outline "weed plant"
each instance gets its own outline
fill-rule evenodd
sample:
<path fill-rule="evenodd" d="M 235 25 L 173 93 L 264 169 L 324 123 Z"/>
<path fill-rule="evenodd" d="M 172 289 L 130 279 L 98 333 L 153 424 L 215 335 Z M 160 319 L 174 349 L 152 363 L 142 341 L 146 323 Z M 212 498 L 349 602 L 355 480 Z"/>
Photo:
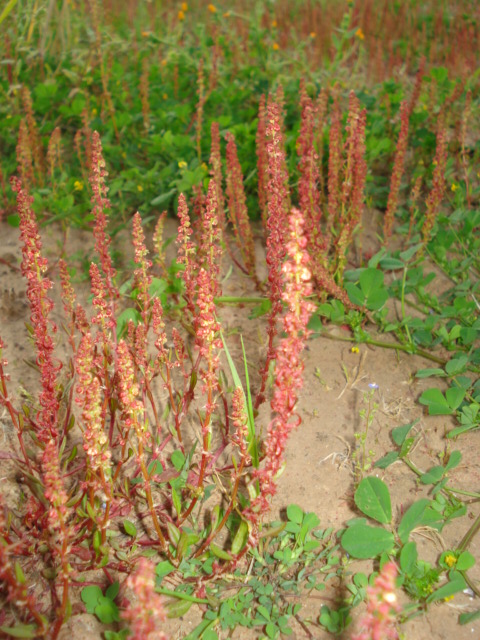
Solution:
<path fill-rule="evenodd" d="M 2 215 L 20 232 L 30 318 L 28 328 L 39 384 L 23 402 L 9 385 L 9 345 L 0 340 L 0 402 L 15 431 L 17 443 L 3 456 L 17 467 L 24 495 L 20 505 L 0 504 L 0 585 L 3 599 L 0 630 L 6 637 L 55 638 L 79 606 L 116 630 L 105 630 L 105 639 L 161 638 L 165 616 L 183 616 L 194 603 L 202 608 L 203 620 L 187 638 L 212 640 L 239 627 L 256 628 L 268 639 L 290 634 L 293 619 L 309 638 L 315 626 L 340 634 L 350 624 L 353 606 L 368 603 L 356 638 L 397 637 L 396 624 L 467 588 L 480 595 L 469 571 L 476 561 L 467 548 L 480 526 L 478 517 L 455 548 L 443 552 L 435 565 L 421 559 L 411 532 L 425 526 L 440 532 L 451 520 L 467 515 L 467 499 L 478 500 L 478 493 L 451 486 L 448 473 L 462 461 L 460 451 L 448 451 L 441 463 L 423 472 L 411 457 L 418 438 L 413 422 L 392 430 L 393 451 L 374 463 L 368 431 L 377 408 L 371 388 L 355 455 L 354 502 L 362 517 L 349 521 L 343 530 L 320 529 L 317 516 L 289 504 L 284 522 L 268 523 L 268 509 L 282 471 L 288 434 L 301 422 L 295 408 L 303 380 L 302 351 L 311 334 L 420 355 L 434 366 L 416 371 L 417 378 L 440 378 L 447 384 L 426 389 L 418 399 L 430 415 L 452 415 L 456 426 L 446 435 L 451 441 L 480 427 L 478 254 L 479 147 L 474 136 L 479 95 L 476 50 L 480 25 L 470 3 L 308 2 L 293 20 L 291 3 L 237 3 L 234 10 L 199 3 L 7 2 L 0 15 L 4 52 L 0 78 Z M 77 300 L 66 260 L 50 267 L 43 254 L 39 225 L 56 223 L 93 229 L 89 306 Z M 254 362 L 233 359 L 222 321 L 222 304 L 254 304 L 253 317 L 265 316 L 265 357 Z M 411 504 L 396 524 L 387 484 L 370 472 L 403 462 L 431 494 Z M 291 597 L 322 591 L 333 578 L 346 582 L 349 595 L 337 606 L 322 604 L 314 621 L 304 621 Z M 134 255 L 132 274 L 117 273 L 110 236 L 131 224 Z M 255 298 L 226 298 L 221 293 L 223 267 L 227 261 L 251 280 Z M 382 212 L 377 252 L 365 254 L 357 232 L 374 207 Z M 167 264 L 163 226 L 168 212 L 178 217 L 177 258 Z M 261 233 L 265 244 L 267 279 L 260 278 L 254 238 Z M 64 318 L 57 327 L 50 288 L 60 287 Z M 372 575 L 350 571 L 358 559 L 375 561 Z M 154 220 L 153 253 L 147 251 L 143 228 Z M 262 430 L 258 410 L 269 401 L 271 417 Z M 401 587 L 412 601 L 402 610 L 395 594 Z M 330 329 L 335 323 L 349 328 L 341 338 Z M 259 373 L 258 389 L 250 383 L 252 365 Z"/>

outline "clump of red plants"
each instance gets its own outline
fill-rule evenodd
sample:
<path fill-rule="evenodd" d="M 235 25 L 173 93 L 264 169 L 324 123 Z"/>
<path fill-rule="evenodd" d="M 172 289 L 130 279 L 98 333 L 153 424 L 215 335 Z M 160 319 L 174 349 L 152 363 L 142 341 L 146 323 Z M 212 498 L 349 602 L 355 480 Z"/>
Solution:
<path fill-rule="evenodd" d="M 50 275 L 28 191 L 30 164 L 25 135 L 18 144 L 19 177 L 12 178 L 20 221 L 24 274 L 31 316 L 28 328 L 35 351 L 39 383 L 38 395 L 21 404 L 9 388 L 8 364 L 9 346 L 0 341 L 0 401 L 17 434 L 17 443 L 6 456 L 19 470 L 26 498 L 18 507 L 0 503 L 0 585 L 7 601 L 0 614 L 0 627 L 35 637 L 56 638 L 72 612 L 76 588 L 85 585 L 86 573 L 94 570 L 97 582 L 118 580 L 138 593 L 135 608 L 127 607 L 122 615 L 136 637 L 148 637 L 150 631 L 161 633 L 148 609 L 155 599 L 153 573 L 155 562 L 168 562 L 174 572 L 184 560 L 211 560 L 208 570 L 189 577 L 201 593 L 203 583 L 233 569 L 257 543 L 283 464 L 288 433 L 301 422 L 295 408 L 303 379 L 302 351 L 308 336 L 307 323 L 315 308 L 311 297 L 332 295 L 353 307 L 342 286 L 348 251 L 362 215 L 366 177 L 365 146 L 366 112 L 351 92 L 344 135 L 339 94 L 331 89 L 328 171 L 323 177 L 319 143 L 327 116 L 329 95 L 325 90 L 314 100 L 301 90 L 301 124 L 298 142 L 298 193 L 292 196 L 286 165 L 282 90 L 260 103 L 257 138 L 258 196 L 266 245 L 267 281 L 259 278 L 235 138 L 227 132 L 225 189 L 218 125 L 212 126 L 211 177 L 206 194 L 197 189 L 191 208 L 182 194 L 178 200 L 177 266 L 181 285 L 175 288 L 175 323 L 165 310 L 156 282 L 165 271 L 162 235 L 164 215 L 160 216 L 154 234 L 154 254 L 148 255 L 140 214 L 133 215 L 134 268 L 131 280 L 136 309 L 127 325 L 119 320 L 125 310 L 120 281 L 113 264 L 107 227 L 110 204 L 100 137 L 95 131 L 87 137 L 85 155 L 89 165 L 96 259 L 90 264 L 91 309 L 77 301 L 66 262 L 57 263 L 64 311 L 61 329 L 53 322 Z M 250 388 L 246 358 L 234 364 L 223 335 L 220 307 L 223 252 L 270 301 L 265 330 L 266 356 L 254 365 L 260 373 L 257 388 Z M 409 112 L 407 104 L 402 111 L 402 127 L 388 216 L 393 216 L 403 168 Z M 270 397 L 271 416 L 263 437 L 256 423 L 259 408 Z M 438 196 L 428 213 L 433 217 L 443 190 L 438 176 Z M 135 545 L 124 524 L 134 519 Z M 70 354 L 60 359 L 57 352 L 68 343 Z M 441 134 L 436 155 L 443 159 Z M 244 385 L 237 370 L 244 373 Z"/>
<path fill-rule="evenodd" d="M 304 211 L 290 206 L 283 144 L 281 108 L 271 100 L 266 135 L 265 201 L 267 208 L 267 257 L 272 307 L 268 321 L 268 351 L 256 400 L 240 382 L 231 358 L 226 372 L 222 364 L 223 339 L 221 318 L 215 301 L 221 296 L 220 278 L 223 249 L 228 244 L 220 163 L 205 195 L 199 193 L 194 204 L 197 216 L 193 224 L 185 197 L 178 197 L 178 263 L 181 267 L 181 323 L 172 326 L 152 285 L 155 272 L 145 242 L 140 215 L 133 216 L 134 285 L 138 319 L 121 330 L 117 322 L 123 306 L 117 274 L 112 261 L 107 223 L 110 204 L 100 137 L 92 133 L 90 179 L 96 260 L 90 264 L 91 309 L 78 302 L 65 261 L 58 262 L 64 317 L 61 328 L 53 321 L 52 282 L 27 187 L 21 178 L 12 178 L 20 221 L 22 265 L 30 308 L 29 332 L 35 355 L 40 391 L 22 405 L 9 387 L 8 362 L 9 346 L 0 340 L 0 401 L 14 428 L 18 442 L 6 456 L 18 468 L 26 498 L 19 506 L 0 504 L 0 585 L 5 596 L 0 625 L 6 633 L 55 639 L 72 613 L 75 589 L 85 584 L 85 572 L 100 571 L 109 582 L 127 580 L 125 587 L 138 591 L 135 609 L 127 608 L 123 617 L 134 633 L 157 631 L 148 616 L 154 561 L 167 560 L 176 569 L 185 558 L 215 557 L 207 573 L 198 576 L 198 583 L 232 569 L 256 542 L 282 467 L 287 435 L 299 422 L 295 409 L 303 371 L 301 353 L 308 335 L 307 324 L 314 307 L 309 300 L 312 284 L 306 234 L 311 224 Z M 227 190 L 229 215 L 238 245 L 243 248 L 244 270 L 259 287 L 241 177 L 234 139 L 229 137 L 227 155 Z M 270 423 L 262 444 L 254 421 L 259 405 L 266 400 L 266 382 L 273 360 L 275 364 Z M 126 517 L 136 522 L 136 545 L 123 535 Z M 69 344 L 70 356 L 59 359 L 59 343 Z M 154 237 L 156 248 L 161 247 L 161 216 Z M 163 254 L 151 257 L 159 268 L 165 263 Z"/>

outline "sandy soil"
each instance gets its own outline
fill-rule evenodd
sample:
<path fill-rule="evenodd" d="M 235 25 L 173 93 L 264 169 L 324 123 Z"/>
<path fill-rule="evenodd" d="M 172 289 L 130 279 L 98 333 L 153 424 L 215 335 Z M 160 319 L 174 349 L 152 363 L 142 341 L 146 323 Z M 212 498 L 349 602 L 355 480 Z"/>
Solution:
<path fill-rule="evenodd" d="M 286 470 L 279 482 L 279 490 L 272 506 L 272 518 L 278 518 L 288 504 L 295 503 L 319 516 L 322 526 L 340 529 L 349 518 L 360 515 L 353 505 L 353 469 L 352 452 L 355 448 L 355 434 L 364 428 L 359 414 L 364 404 L 363 395 L 371 382 L 379 385 L 374 397 L 379 406 L 369 433 L 368 444 L 376 460 L 393 449 L 390 434 L 391 429 L 418 418 L 417 428 L 421 434 L 420 444 L 412 455 L 416 465 L 424 470 L 439 463 L 439 456 L 449 447 L 461 450 L 464 460 L 450 475 L 452 485 L 465 490 L 480 491 L 480 463 L 478 453 L 478 432 L 464 435 L 455 443 L 445 441 L 444 434 L 452 426 L 448 417 L 428 417 L 416 401 L 422 390 L 432 385 L 432 380 L 418 380 L 413 376 L 417 370 L 430 365 L 424 360 L 391 350 L 361 346 L 358 353 L 352 353 L 348 343 L 314 336 L 309 341 L 305 356 L 305 384 L 298 407 L 303 423 L 292 436 L 288 446 Z M 19 395 L 36 387 L 36 372 L 25 363 L 33 357 L 24 324 L 29 316 L 23 280 L 19 271 L 20 255 L 17 230 L 1 223 L 0 270 L 0 334 L 6 344 L 5 356 L 8 360 L 12 383 L 9 387 Z M 409 640 L 452 639 L 461 640 L 480 637 L 480 620 L 461 628 L 457 622 L 459 613 L 479 609 L 479 602 L 461 593 L 450 602 L 432 606 L 427 613 L 404 625 L 402 631 Z M 248 321 L 249 309 L 227 308 L 220 313 L 233 355 L 240 354 L 240 331 L 244 337 L 248 358 L 256 363 L 262 350 L 262 321 Z M 426 531 L 414 534 L 422 558 L 434 562 L 444 548 L 455 548 L 479 511 L 478 503 L 468 504 L 468 516 L 455 520 L 437 537 Z M 393 508 L 397 518 L 413 501 L 428 494 L 428 487 L 419 486 L 412 472 L 402 463 L 396 463 L 384 471 L 376 470 L 391 490 Z M 78 612 L 59 635 L 62 640 L 100 638 L 103 627 L 93 616 Z M 9 462 L 0 459 L 1 494 L 5 504 L 16 505 L 22 490 L 15 481 L 15 469 Z M 192 609 L 184 619 L 167 621 L 165 629 L 170 638 L 184 638 L 201 618 L 201 611 Z M 54 263 L 59 250 L 57 242 L 60 235 L 58 228 L 48 227 L 42 231 L 49 260 Z M 89 233 L 69 230 L 68 255 L 92 245 Z M 317 619 L 324 595 L 320 594 L 304 602 L 300 615 L 304 619 Z M 1 417 L 0 448 L 5 452 L 12 448 L 15 439 L 6 414 Z M 247 289 L 247 283 L 236 275 L 224 281 L 224 296 Z M 261 636 L 238 628 L 231 637 L 248 640 Z M 320 640 L 331 636 L 317 626 L 312 628 L 312 637 Z M 480 558 L 480 540 L 476 537 L 469 549 L 476 558 Z M 294 621 L 292 638 L 299 639 L 308 637 Z M 62 306 L 58 304 L 54 319 L 60 322 Z M 259 417 L 266 426 L 269 417 L 265 410 Z M 474 578 L 480 578 L 480 567 L 475 567 L 471 573 Z M 360 563 L 351 563 L 351 571 L 360 570 Z M 342 335 L 342 328 L 332 328 L 330 332 Z M 328 597 L 335 597 L 335 589 L 329 588 Z M 352 626 L 343 637 L 350 638 Z M 356 615 L 362 611 L 362 606 L 355 610 Z"/>

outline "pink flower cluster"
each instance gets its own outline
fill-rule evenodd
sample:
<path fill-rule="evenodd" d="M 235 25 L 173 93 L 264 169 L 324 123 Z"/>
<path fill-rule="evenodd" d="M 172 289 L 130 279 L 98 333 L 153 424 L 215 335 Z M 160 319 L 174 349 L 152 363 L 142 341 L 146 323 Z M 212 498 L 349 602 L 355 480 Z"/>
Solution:
<path fill-rule="evenodd" d="M 162 597 L 155 592 L 155 571 L 153 566 L 146 558 L 140 557 L 136 570 L 127 578 L 126 585 L 133 593 L 136 602 L 131 602 L 128 607 L 122 614 L 122 619 L 129 624 L 131 635 L 128 636 L 130 640 L 167 640 L 167 636 L 160 630 L 161 625 L 166 619 Z"/>
<path fill-rule="evenodd" d="M 78 348 L 76 359 L 76 370 L 78 378 L 76 389 L 76 402 L 82 406 L 82 420 L 84 427 L 83 444 L 91 469 L 95 471 L 101 466 L 106 471 L 111 458 L 111 453 L 107 445 L 108 439 L 104 429 L 104 419 L 102 415 L 102 397 L 99 378 L 94 374 L 94 347 L 91 335 L 88 331 L 82 338 Z"/>
<path fill-rule="evenodd" d="M 367 592 L 368 599 L 367 604 L 367 610 L 360 622 L 360 632 L 352 636 L 352 640 L 398 640 L 398 634 L 395 628 L 396 617 L 401 609 L 397 601 L 395 590 L 395 580 L 398 570 L 396 564 L 392 562 L 388 562 L 383 566 L 372 587 L 368 587 Z"/>
<path fill-rule="evenodd" d="M 284 463 L 284 454 L 287 440 L 291 430 L 301 422 L 299 417 L 293 422 L 298 393 L 303 384 L 303 372 L 304 366 L 301 356 L 308 334 L 307 326 L 311 315 L 315 309 L 315 305 L 306 299 L 312 293 L 311 274 L 309 268 L 309 256 L 306 248 L 307 240 L 304 234 L 304 219 L 302 213 L 293 207 L 289 219 L 289 240 L 286 245 L 287 258 L 282 267 L 285 287 L 282 297 L 288 310 L 283 319 L 283 329 L 286 334 L 275 351 L 275 386 L 271 406 L 274 416 L 269 426 L 265 446 L 265 462 L 263 468 L 256 472 L 260 487 L 260 495 L 253 501 L 247 516 L 255 524 L 260 514 L 268 508 L 268 498 L 276 493 L 276 478 Z"/>
<path fill-rule="evenodd" d="M 42 408 L 39 413 L 37 437 L 44 443 L 57 438 L 58 430 L 58 417 L 59 403 L 57 395 L 57 373 L 61 366 L 54 359 L 54 342 L 51 334 L 56 333 L 56 325 L 48 318 L 53 308 L 53 301 L 48 297 L 47 292 L 53 285 L 51 280 L 43 276 L 47 269 L 48 264 L 46 259 L 41 254 L 41 242 L 35 217 L 31 209 L 32 199 L 23 188 L 21 181 L 17 178 L 12 178 L 11 182 L 13 191 L 17 193 L 17 207 L 20 218 L 20 227 L 23 259 L 21 267 L 22 273 L 27 281 L 27 297 L 29 301 L 31 312 L 31 319 L 37 352 L 37 362 L 40 372 L 42 389 L 40 393 L 39 401 Z"/>

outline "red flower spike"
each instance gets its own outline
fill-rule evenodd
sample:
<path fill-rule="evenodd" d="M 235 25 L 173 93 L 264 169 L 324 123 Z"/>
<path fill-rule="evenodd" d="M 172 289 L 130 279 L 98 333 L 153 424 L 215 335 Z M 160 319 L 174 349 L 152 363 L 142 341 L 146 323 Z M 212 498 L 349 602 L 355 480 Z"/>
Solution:
<path fill-rule="evenodd" d="M 367 587 L 367 610 L 360 622 L 360 632 L 352 636 L 352 640 L 398 640 L 398 634 L 395 628 L 396 617 L 400 613 L 401 609 L 397 601 L 395 590 L 395 581 L 398 571 L 396 564 L 392 562 L 388 562 L 382 568 L 375 581 L 374 585 Z"/>
<path fill-rule="evenodd" d="M 36 435 L 41 442 L 45 443 L 52 439 L 56 439 L 58 434 L 58 418 L 59 404 L 57 394 L 57 374 L 61 366 L 54 358 L 54 345 L 52 334 L 56 334 L 57 326 L 48 318 L 53 308 L 53 301 L 48 297 L 47 292 L 54 284 L 48 279 L 43 277 L 48 265 L 47 260 L 41 256 L 41 242 L 35 217 L 30 207 L 33 200 L 23 188 L 21 181 L 17 178 L 12 178 L 11 183 L 13 191 L 17 193 L 17 208 L 20 218 L 20 236 L 23 243 L 22 251 L 23 257 L 21 268 L 23 276 L 27 279 L 27 292 L 31 313 L 31 320 L 37 352 L 37 357 L 36 361 L 40 371 L 42 389 L 39 398 L 39 402 L 42 407 L 38 415 Z"/>
<path fill-rule="evenodd" d="M 405 157 L 407 149 L 409 125 L 409 116 L 410 110 L 408 102 L 404 101 L 401 105 L 400 110 L 401 127 L 397 143 L 394 164 L 390 185 L 390 189 L 384 221 L 383 233 L 384 243 L 391 237 L 395 213 L 397 208 L 398 198 L 402 177 L 404 170 Z"/>
<path fill-rule="evenodd" d="M 155 568 L 145 557 L 140 557 L 137 567 L 127 579 L 125 586 L 133 592 L 134 598 L 129 599 L 129 604 L 126 610 L 121 615 L 122 619 L 129 624 L 130 631 L 129 640 L 167 640 L 167 636 L 159 630 L 167 618 L 163 607 L 163 598 L 155 590 Z"/>

